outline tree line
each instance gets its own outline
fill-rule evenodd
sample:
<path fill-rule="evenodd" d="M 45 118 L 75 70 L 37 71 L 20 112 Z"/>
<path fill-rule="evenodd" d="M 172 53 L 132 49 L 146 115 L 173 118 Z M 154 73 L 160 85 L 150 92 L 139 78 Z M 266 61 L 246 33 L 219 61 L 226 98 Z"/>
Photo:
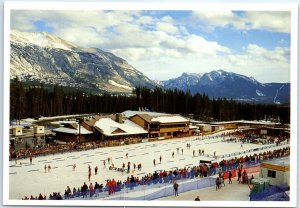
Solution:
<path fill-rule="evenodd" d="M 211 99 L 205 94 L 198 93 L 193 95 L 189 92 L 184 92 L 180 90 L 163 89 L 158 87 L 151 89 L 144 87 L 136 87 L 133 91 L 131 95 L 126 94 L 120 95 L 106 93 L 102 94 L 87 93 L 79 90 L 70 91 L 61 86 L 56 85 L 51 88 L 45 88 L 43 84 L 25 87 L 23 82 L 16 78 L 11 80 L 10 89 L 10 119 L 35 118 L 42 116 L 53 116 L 90 113 L 118 113 L 127 110 L 145 110 L 185 115 L 195 119 L 206 121 L 219 121 L 238 120 L 242 119 L 249 120 L 262 120 L 264 119 L 277 121 L 283 123 L 290 123 L 290 107 L 277 105 L 266 104 L 244 103 L 234 101 L 223 98 L 217 98 Z"/>

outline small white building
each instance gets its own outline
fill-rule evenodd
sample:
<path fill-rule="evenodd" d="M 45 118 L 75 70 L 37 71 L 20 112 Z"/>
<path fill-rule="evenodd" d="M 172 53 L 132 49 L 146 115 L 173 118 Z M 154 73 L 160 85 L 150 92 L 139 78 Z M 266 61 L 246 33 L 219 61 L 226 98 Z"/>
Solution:
<path fill-rule="evenodd" d="M 290 183 L 290 157 L 284 157 L 286 158 L 281 158 L 268 161 L 264 161 L 261 165 L 260 177 L 265 178 L 270 180 L 270 185 L 274 185 L 287 184 L 289 187 Z"/>
<path fill-rule="evenodd" d="M 34 134 L 44 134 L 45 133 L 44 126 L 34 126 Z"/>
<path fill-rule="evenodd" d="M 14 127 L 13 126 L 12 131 L 13 136 L 21 136 L 23 133 L 22 128 L 23 130 L 23 127 L 17 126 L 18 127 Z"/>

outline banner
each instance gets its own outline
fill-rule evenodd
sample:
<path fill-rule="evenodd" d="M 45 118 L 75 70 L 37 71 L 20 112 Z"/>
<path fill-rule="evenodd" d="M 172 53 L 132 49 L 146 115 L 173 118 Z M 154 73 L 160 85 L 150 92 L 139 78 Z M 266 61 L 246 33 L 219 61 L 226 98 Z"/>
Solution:
<path fill-rule="evenodd" d="M 248 174 L 251 173 L 255 173 L 260 171 L 260 165 L 258 165 L 256 166 L 248 167 L 243 169 L 244 171 L 245 169 Z"/>

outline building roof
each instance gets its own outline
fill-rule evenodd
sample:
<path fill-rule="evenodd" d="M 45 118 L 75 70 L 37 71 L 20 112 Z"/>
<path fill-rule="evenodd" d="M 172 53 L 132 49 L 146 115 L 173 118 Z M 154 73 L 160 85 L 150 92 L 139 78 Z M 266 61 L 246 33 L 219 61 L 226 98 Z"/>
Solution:
<path fill-rule="evenodd" d="M 140 113 L 142 114 L 137 114 L 133 116 L 138 116 L 142 118 L 144 120 L 149 123 L 162 123 L 160 124 L 169 123 L 176 123 L 189 122 L 189 120 L 179 115 L 166 114 L 162 115 L 150 115 L 147 113 Z"/>
<path fill-rule="evenodd" d="M 72 134 L 76 135 L 79 134 L 79 129 L 77 124 L 76 127 L 77 128 L 75 128 L 60 127 L 52 130 L 55 132 L 65 133 L 68 134 Z M 94 133 L 86 129 L 82 126 L 80 126 L 80 134 L 91 134 Z M 71 126 L 73 127 L 73 125 Z"/>
<path fill-rule="evenodd" d="M 122 115 L 127 118 L 129 118 L 135 115 L 140 114 L 146 114 L 150 116 L 156 116 L 169 115 L 165 113 L 154 112 L 146 111 L 136 111 L 128 110 L 123 112 L 122 111 Z"/>
<path fill-rule="evenodd" d="M 266 168 L 271 170 L 286 171 L 290 171 L 290 157 L 286 157 L 284 158 L 280 158 L 268 161 L 265 161 L 261 163 L 261 168 Z"/>
<path fill-rule="evenodd" d="M 235 121 L 231 121 L 217 122 L 211 123 L 214 124 L 229 124 L 233 123 L 238 124 L 236 123 L 251 124 L 266 125 L 272 125 L 279 124 L 281 123 L 276 123 L 268 121 L 255 121 L 241 120 L 237 120 Z"/>
<path fill-rule="evenodd" d="M 277 158 L 279 159 L 270 160 L 262 162 L 262 164 L 267 164 L 279 166 L 289 166 L 290 164 L 290 157 L 285 157 L 283 158 Z"/>
<path fill-rule="evenodd" d="M 87 124 L 89 126 L 94 126 L 95 122 L 99 120 L 101 117 L 100 115 L 95 115 L 95 116 L 84 118 L 83 122 Z"/>
<path fill-rule="evenodd" d="M 115 121 L 110 118 L 101 118 L 95 123 L 95 127 L 103 133 L 104 135 L 109 136 L 129 135 L 143 134 L 147 134 L 148 132 L 138 125 L 131 121 L 126 119 L 124 122 L 125 123 L 119 123 Z"/>
<path fill-rule="evenodd" d="M 155 117 L 151 119 L 151 122 L 155 122 L 156 121 L 160 123 L 175 123 L 188 122 L 190 121 L 186 119 L 181 116 L 177 115 L 173 116 L 161 116 Z"/>
<path fill-rule="evenodd" d="M 141 117 L 141 118 L 149 123 L 151 123 L 152 117 L 150 115 L 146 114 L 137 114 L 137 116 Z"/>

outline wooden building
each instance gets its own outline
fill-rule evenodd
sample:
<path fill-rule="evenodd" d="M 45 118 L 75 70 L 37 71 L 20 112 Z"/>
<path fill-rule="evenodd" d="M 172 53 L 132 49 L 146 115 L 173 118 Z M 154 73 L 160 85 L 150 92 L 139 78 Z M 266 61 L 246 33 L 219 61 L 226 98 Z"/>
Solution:
<path fill-rule="evenodd" d="M 138 139 L 142 139 L 146 137 L 147 137 L 148 132 L 130 120 L 126 119 L 123 119 L 121 115 L 117 114 L 112 117 L 103 117 L 96 121 L 94 125 L 95 131 L 95 135 L 96 139 L 104 140 L 115 139 L 140 138 Z"/>
<path fill-rule="evenodd" d="M 170 138 L 180 136 L 188 136 L 189 134 L 189 120 L 186 119 L 178 115 L 157 115 L 159 116 L 151 115 L 147 114 L 147 112 L 141 112 L 141 114 L 136 114 L 129 118 L 132 121 L 141 127 L 148 132 L 150 138 L 154 137 L 165 138 Z"/>
<path fill-rule="evenodd" d="M 93 132 L 88 130 L 82 126 L 79 127 L 78 123 L 68 123 L 61 127 L 52 130 L 55 132 L 56 132 L 56 139 L 61 141 L 70 142 L 81 142 L 91 140 L 94 138 L 92 136 Z"/>

